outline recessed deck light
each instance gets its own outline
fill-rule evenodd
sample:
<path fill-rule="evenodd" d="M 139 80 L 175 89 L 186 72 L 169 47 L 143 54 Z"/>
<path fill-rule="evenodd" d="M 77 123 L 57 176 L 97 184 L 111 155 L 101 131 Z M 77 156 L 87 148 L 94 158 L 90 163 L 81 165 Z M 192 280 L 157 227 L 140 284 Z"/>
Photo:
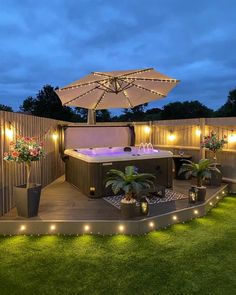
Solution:
<path fill-rule="evenodd" d="M 177 220 L 177 216 L 175 215 L 171 218 L 176 221 Z"/>
<path fill-rule="evenodd" d="M 149 225 L 152 229 L 154 227 L 154 223 L 152 222 L 150 222 Z"/>
<path fill-rule="evenodd" d="M 90 227 L 89 225 L 85 225 L 84 228 L 85 231 L 89 231 Z"/>
<path fill-rule="evenodd" d="M 25 225 L 21 225 L 20 230 L 20 231 L 24 231 L 26 228 L 26 226 Z"/>
<path fill-rule="evenodd" d="M 51 225 L 50 228 L 51 231 L 53 231 L 57 228 L 56 227 L 55 225 Z"/>
<path fill-rule="evenodd" d="M 197 215 L 199 213 L 198 210 L 194 210 L 194 214 Z"/>
<path fill-rule="evenodd" d="M 122 225 L 119 226 L 119 231 L 122 232 L 124 231 L 124 226 Z"/>

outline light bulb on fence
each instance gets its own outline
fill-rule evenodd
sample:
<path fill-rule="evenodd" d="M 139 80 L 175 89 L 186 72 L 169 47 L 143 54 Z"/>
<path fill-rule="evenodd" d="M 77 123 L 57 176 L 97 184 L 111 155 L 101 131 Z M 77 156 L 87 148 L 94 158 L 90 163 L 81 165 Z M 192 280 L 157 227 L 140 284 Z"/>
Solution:
<path fill-rule="evenodd" d="M 11 127 L 9 128 L 7 128 L 6 131 L 6 135 L 9 140 L 12 140 L 13 138 L 13 131 Z"/>
<path fill-rule="evenodd" d="M 201 131 L 198 127 L 198 129 L 196 129 L 196 136 L 200 136 L 201 135 Z"/>
<path fill-rule="evenodd" d="M 171 133 L 168 138 L 170 141 L 174 141 L 176 138 L 176 136 L 172 133 Z"/>
<path fill-rule="evenodd" d="M 53 133 L 52 137 L 55 142 L 58 138 L 58 135 L 55 131 L 55 133 Z"/>
<path fill-rule="evenodd" d="M 145 134 L 149 135 L 151 131 L 151 127 L 149 126 L 145 126 L 144 129 Z"/>
<path fill-rule="evenodd" d="M 235 143 L 236 141 L 236 134 L 235 133 L 231 133 L 228 138 L 228 142 L 231 143 Z"/>

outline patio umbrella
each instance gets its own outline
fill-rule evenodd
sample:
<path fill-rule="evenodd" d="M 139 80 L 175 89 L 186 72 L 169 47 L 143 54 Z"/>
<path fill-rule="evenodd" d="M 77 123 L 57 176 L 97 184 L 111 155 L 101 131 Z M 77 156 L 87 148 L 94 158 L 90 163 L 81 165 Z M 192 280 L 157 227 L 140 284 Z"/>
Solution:
<path fill-rule="evenodd" d="M 93 72 L 85 77 L 59 89 L 56 92 L 61 100 L 63 105 L 82 107 L 91 110 L 90 115 L 96 110 L 102 109 L 119 108 L 132 108 L 138 105 L 163 98 L 178 84 L 179 80 L 167 76 L 156 71 L 152 68 L 145 69 L 124 71 L 102 72 Z"/>

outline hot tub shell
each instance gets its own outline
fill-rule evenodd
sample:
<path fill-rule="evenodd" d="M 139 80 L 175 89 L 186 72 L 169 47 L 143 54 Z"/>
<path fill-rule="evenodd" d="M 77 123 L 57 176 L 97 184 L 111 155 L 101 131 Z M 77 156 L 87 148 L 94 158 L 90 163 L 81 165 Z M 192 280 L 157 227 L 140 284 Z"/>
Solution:
<path fill-rule="evenodd" d="M 137 167 L 140 173 L 152 173 L 157 177 L 156 183 L 167 188 L 171 188 L 173 179 L 172 168 L 172 153 L 167 151 L 159 151 L 156 153 L 135 155 L 132 153 L 124 153 L 124 155 L 109 157 L 96 156 L 92 157 L 75 150 L 65 150 L 65 154 L 67 155 L 66 164 L 66 181 L 67 181 L 77 187 L 81 192 L 87 196 L 95 198 L 99 198 L 110 195 L 113 195 L 111 189 L 105 187 L 104 183 L 107 176 L 107 172 L 111 169 L 116 169 L 124 171 L 126 166 L 133 165 Z"/>

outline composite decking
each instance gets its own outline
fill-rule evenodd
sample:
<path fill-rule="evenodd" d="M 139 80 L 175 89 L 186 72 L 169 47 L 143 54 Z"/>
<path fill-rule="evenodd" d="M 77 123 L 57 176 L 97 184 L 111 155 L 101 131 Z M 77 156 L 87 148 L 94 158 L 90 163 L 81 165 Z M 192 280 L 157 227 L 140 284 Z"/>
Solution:
<path fill-rule="evenodd" d="M 65 180 L 64 175 L 42 190 L 39 212 L 38 216 L 30 219 L 31 220 L 118 220 L 122 219 L 119 210 L 102 199 L 92 199 L 85 196 L 80 191 Z M 163 203 L 156 205 L 154 210 L 152 210 L 151 216 L 162 214 L 189 207 L 188 200 L 184 199 L 185 200 L 179 200 Z M 189 181 L 179 180 L 174 180 L 174 186 L 172 190 L 188 195 L 188 190 L 190 185 Z M 21 220 L 25 218 L 17 216 L 16 208 L 14 208 L 0 218 L 2 220 Z M 207 199 L 208 199 L 217 192 L 220 188 L 208 187 L 207 190 Z"/>

